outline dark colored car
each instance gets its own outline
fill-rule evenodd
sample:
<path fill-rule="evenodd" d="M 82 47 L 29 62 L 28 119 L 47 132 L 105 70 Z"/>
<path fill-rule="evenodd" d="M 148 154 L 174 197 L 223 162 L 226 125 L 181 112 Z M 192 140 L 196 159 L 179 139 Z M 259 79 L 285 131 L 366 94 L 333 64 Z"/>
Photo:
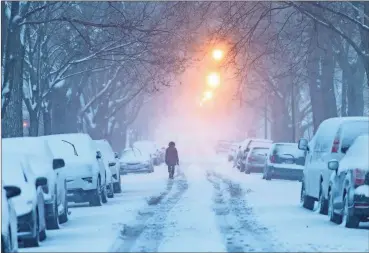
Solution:
<path fill-rule="evenodd" d="M 305 161 L 305 152 L 298 149 L 298 145 L 295 143 L 274 143 L 271 148 L 269 153 L 268 153 L 263 175 L 263 179 L 269 180 L 273 178 L 289 179 L 301 181 L 303 176 L 303 172 Z"/>

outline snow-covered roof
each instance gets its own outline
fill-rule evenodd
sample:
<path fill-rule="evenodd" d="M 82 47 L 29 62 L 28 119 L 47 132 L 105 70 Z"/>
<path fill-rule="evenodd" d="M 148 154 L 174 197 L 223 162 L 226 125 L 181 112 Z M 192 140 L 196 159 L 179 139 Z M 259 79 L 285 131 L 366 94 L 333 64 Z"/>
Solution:
<path fill-rule="evenodd" d="M 357 137 L 352 145 L 351 145 L 343 159 L 340 162 L 339 171 L 344 171 L 348 169 L 358 168 L 362 170 L 368 170 L 369 172 L 369 160 L 368 156 L 369 152 L 369 135 L 363 135 L 358 137 Z"/>
<path fill-rule="evenodd" d="M 37 137 L 19 137 L 15 138 L 3 138 L 2 141 L 2 146 L 3 150 L 11 151 L 15 153 L 21 153 L 29 156 L 36 157 L 44 159 L 51 160 L 53 159 L 53 154 L 50 149 L 50 148 L 45 140 Z"/>

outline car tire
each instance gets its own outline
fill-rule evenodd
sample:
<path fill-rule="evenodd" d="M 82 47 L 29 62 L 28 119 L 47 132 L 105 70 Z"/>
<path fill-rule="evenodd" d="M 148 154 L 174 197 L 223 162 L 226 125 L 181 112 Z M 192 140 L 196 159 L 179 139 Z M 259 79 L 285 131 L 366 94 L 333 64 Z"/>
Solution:
<path fill-rule="evenodd" d="M 328 195 L 328 216 L 330 221 L 336 224 L 341 224 L 342 222 L 342 216 L 334 212 L 333 197 L 332 199 L 331 193 L 329 190 Z"/>
<path fill-rule="evenodd" d="M 107 188 L 106 185 L 102 187 L 102 193 L 101 197 L 102 195 L 101 201 L 102 199 L 102 203 L 104 203 L 104 204 L 108 202 L 107 192 Z"/>
<path fill-rule="evenodd" d="M 113 183 L 110 183 L 109 192 L 107 196 L 109 197 L 107 198 L 114 198 L 114 190 Z"/>
<path fill-rule="evenodd" d="M 328 202 L 324 197 L 323 191 L 323 187 L 321 183 L 320 188 L 319 195 L 318 206 L 318 210 L 320 214 L 327 215 L 328 213 Z"/>
<path fill-rule="evenodd" d="M 120 193 L 122 192 L 121 185 L 121 176 L 119 172 L 118 175 L 118 182 L 115 182 L 113 185 L 114 189 L 114 193 Z"/>
<path fill-rule="evenodd" d="M 64 210 L 63 215 L 62 213 L 59 217 L 59 220 L 60 224 L 66 223 L 68 220 L 68 205 L 67 196 L 65 196 L 64 206 Z"/>
<path fill-rule="evenodd" d="M 39 215 L 37 210 L 36 212 L 36 216 L 35 227 L 36 225 L 35 231 L 36 229 L 35 237 L 31 238 L 23 239 L 24 247 L 39 247 L 40 238 L 39 223 L 40 225 L 39 219 Z"/>
<path fill-rule="evenodd" d="M 351 213 L 349 208 L 348 207 L 348 201 L 347 194 L 345 194 L 343 202 L 344 202 L 343 213 L 343 220 L 345 227 L 350 228 L 357 228 L 359 225 L 360 221 L 360 217 L 356 216 L 352 213 Z"/>
<path fill-rule="evenodd" d="M 59 229 L 59 219 L 57 203 L 57 198 L 55 198 L 55 200 L 52 205 L 51 207 L 52 209 L 52 213 L 51 217 L 47 218 L 46 221 L 46 228 L 49 230 L 55 230 Z"/>
<path fill-rule="evenodd" d="M 100 177 L 97 182 L 97 187 L 93 192 L 90 197 L 90 202 L 89 200 L 90 206 L 101 206 L 102 204 L 102 196 L 100 184 Z"/>
<path fill-rule="evenodd" d="M 39 237 L 40 241 L 44 241 L 47 237 L 46 233 L 46 229 L 44 229 L 40 232 Z"/>
<path fill-rule="evenodd" d="M 270 181 L 272 178 L 273 177 L 269 174 L 271 173 L 267 173 L 265 177 L 266 180 Z"/>
<path fill-rule="evenodd" d="M 304 184 L 303 182 L 301 187 L 300 202 L 301 204 L 305 209 L 312 210 L 314 209 L 315 200 L 311 197 L 307 195 L 306 194 Z"/>

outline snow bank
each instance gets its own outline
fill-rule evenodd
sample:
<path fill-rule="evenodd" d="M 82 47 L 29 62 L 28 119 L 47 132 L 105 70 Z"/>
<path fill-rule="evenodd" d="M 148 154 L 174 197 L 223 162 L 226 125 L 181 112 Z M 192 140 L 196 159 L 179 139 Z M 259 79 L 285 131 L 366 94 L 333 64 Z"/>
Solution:
<path fill-rule="evenodd" d="M 355 189 L 355 195 L 364 195 L 365 197 L 369 197 L 369 186 L 367 185 L 363 185 L 358 187 Z"/>

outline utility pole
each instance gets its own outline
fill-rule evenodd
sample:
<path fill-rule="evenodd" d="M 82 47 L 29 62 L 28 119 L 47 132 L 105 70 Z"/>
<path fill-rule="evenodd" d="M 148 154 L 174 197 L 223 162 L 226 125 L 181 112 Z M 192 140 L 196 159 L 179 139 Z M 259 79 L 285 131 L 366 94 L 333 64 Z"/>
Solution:
<path fill-rule="evenodd" d="M 294 143 L 296 140 L 296 135 L 295 118 L 295 103 L 294 88 L 294 84 L 292 80 L 291 85 L 291 116 L 292 124 L 291 122 L 292 132 L 292 139 Z"/>
<path fill-rule="evenodd" d="M 267 139 L 268 139 L 268 93 L 266 88 L 266 84 L 264 87 L 265 88 L 264 91 L 264 138 Z"/>

